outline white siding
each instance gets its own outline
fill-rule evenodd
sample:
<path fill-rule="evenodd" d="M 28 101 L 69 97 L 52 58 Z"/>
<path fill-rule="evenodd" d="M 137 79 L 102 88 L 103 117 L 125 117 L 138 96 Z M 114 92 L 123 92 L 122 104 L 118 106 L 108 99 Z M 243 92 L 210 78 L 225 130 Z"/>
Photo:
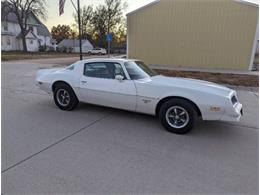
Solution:
<path fill-rule="evenodd" d="M 14 36 L 5 35 L 3 37 L 2 35 L 1 43 L 1 47 L 3 51 L 8 51 L 15 50 L 15 43 L 13 37 Z"/>
<path fill-rule="evenodd" d="M 16 38 L 20 33 L 21 32 L 20 27 L 17 23 L 9 22 L 5 23 L 7 24 L 7 29 L 4 28 L 5 24 L 3 21 L 1 27 L 1 50 L 6 51 L 19 50 L 23 50 L 23 47 L 21 38 Z M 39 46 L 38 39 L 42 40 L 42 45 L 46 44 L 48 46 L 52 46 L 51 41 L 51 37 L 47 36 L 46 37 L 38 35 L 36 26 L 33 26 L 33 33 L 37 36 L 37 39 L 34 39 L 32 43 L 31 42 L 31 38 L 35 38 L 29 33 L 26 38 L 28 38 L 26 41 L 28 51 L 35 52 L 33 51 L 38 51 Z M 10 46 L 8 43 L 10 39 Z"/>
<path fill-rule="evenodd" d="M 12 35 L 17 36 L 20 32 L 20 26 L 18 24 L 10 22 L 7 22 L 7 30 L 4 29 L 5 24 L 4 23 L 3 21 L 2 24 L 1 33 L 8 33 Z"/>
<path fill-rule="evenodd" d="M 51 37 L 47 36 L 37 35 L 38 37 L 41 41 L 41 45 L 45 45 L 46 43 L 46 46 L 52 46 L 51 41 Z"/>
<path fill-rule="evenodd" d="M 30 52 L 37 52 L 39 47 L 38 45 L 38 41 L 35 39 L 26 39 L 27 50 Z"/>

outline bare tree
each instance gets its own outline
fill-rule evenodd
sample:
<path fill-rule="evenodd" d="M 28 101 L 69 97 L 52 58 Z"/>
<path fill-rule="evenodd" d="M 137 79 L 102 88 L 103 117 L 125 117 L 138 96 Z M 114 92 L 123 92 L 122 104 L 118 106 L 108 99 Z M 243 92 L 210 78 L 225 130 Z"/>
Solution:
<path fill-rule="evenodd" d="M 2 10 L 4 10 L 4 12 L 8 14 L 8 13 L 13 12 L 16 16 L 21 30 L 21 34 L 23 46 L 23 51 L 27 52 L 26 38 L 25 40 L 27 30 L 27 26 L 28 18 L 33 15 L 46 19 L 47 12 L 45 7 L 46 5 L 46 0 L 5 0 L 3 3 Z"/>
<path fill-rule="evenodd" d="M 105 4 L 99 5 L 93 13 L 93 20 L 92 18 L 93 27 L 95 34 L 98 38 L 99 45 L 104 46 L 106 45 L 105 38 L 105 34 L 108 33 L 113 33 L 115 32 L 117 27 L 121 24 L 123 17 L 123 10 L 126 9 L 127 5 L 126 3 L 122 3 L 122 0 L 105 0 Z"/>
<path fill-rule="evenodd" d="M 107 33 L 111 33 L 109 32 L 113 29 L 112 28 L 116 26 L 116 24 L 120 23 L 122 19 L 122 5 L 121 0 L 107 0 L 105 1 L 106 13 L 107 18 L 106 16 Z"/>
<path fill-rule="evenodd" d="M 93 17 L 93 6 L 82 6 L 84 7 L 80 9 L 81 17 L 81 27 L 82 33 L 81 31 L 82 38 L 87 38 L 87 36 L 93 33 L 93 27 L 92 23 Z M 78 15 L 77 13 L 73 13 L 73 17 L 75 22 L 72 26 L 78 29 Z"/>

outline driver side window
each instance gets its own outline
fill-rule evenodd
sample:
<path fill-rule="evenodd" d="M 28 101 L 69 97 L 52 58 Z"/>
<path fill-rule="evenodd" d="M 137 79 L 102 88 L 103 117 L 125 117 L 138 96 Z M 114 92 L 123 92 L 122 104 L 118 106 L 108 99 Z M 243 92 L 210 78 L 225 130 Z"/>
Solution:
<path fill-rule="evenodd" d="M 123 69 L 121 65 L 117 63 L 114 63 L 115 69 L 115 71 L 114 76 L 119 75 L 123 76 L 125 80 L 126 78 L 126 77 Z"/>
<path fill-rule="evenodd" d="M 123 78 L 126 78 L 123 70 L 120 64 L 111 62 L 95 62 L 93 63 L 86 63 L 84 67 L 84 75 L 88 77 L 100 78 L 109 79 L 115 79 L 116 74 L 117 75 L 121 75 L 125 77 Z"/>

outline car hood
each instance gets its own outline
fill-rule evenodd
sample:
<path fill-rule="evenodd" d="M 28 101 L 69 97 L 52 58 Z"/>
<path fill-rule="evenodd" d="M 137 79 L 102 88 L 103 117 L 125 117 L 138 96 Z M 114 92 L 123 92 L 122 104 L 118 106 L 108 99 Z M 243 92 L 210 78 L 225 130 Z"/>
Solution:
<path fill-rule="evenodd" d="M 198 91 L 202 91 L 208 93 L 210 93 L 223 96 L 229 96 L 232 91 L 233 93 L 233 90 L 221 85 L 211 82 L 200 80 L 187 78 L 175 77 L 168 77 L 160 75 L 155 76 L 151 77 L 151 83 L 155 85 L 162 86 L 176 87 L 178 88 L 189 89 Z"/>
<path fill-rule="evenodd" d="M 58 72 L 64 70 L 64 68 L 53 68 L 49 69 L 39 69 L 37 72 L 37 77 L 36 75 L 37 78 L 42 76 Z"/>

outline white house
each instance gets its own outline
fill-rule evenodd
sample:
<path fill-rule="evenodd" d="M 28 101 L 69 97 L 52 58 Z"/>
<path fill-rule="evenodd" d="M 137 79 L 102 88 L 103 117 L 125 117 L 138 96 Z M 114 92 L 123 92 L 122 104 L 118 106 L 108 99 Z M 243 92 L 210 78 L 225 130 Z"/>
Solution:
<path fill-rule="evenodd" d="M 61 41 L 58 45 L 59 48 L 63 48 L 63 47 L 67 49 L 68 52 L 71 48 L 71 52 L 75 53 L 79 53 L 80 49 L 79 51 L 79 40 L 77 39 L 65 39 Z M 83 39 L 82 42 L 82 51 L 83 53 L 87 53 L 89 51 L 93 49 L 93 45 L 86 39 Z"/>
<path fill-rule="evenodd" d="M 7 13 L 9 14 L 2 15 L 1 20 L 2 25 L 1 32 L 1 49 L 2 51 L 6 51 L 23 50 L 22 38 L 20 26 L 19 26 L 17 18 L 15 14 L 11 12 Z M 52 47 L 53 45 L 50 32 L 47 28 L 34 14 L 30 14 L 30 15 L 27 22 L 28 23 L 28 27 L 26 33 L 26 38 L 27 50 L 31 52 L 35 52 L 39 50 L 39 46 L 41 46 Z"/>

